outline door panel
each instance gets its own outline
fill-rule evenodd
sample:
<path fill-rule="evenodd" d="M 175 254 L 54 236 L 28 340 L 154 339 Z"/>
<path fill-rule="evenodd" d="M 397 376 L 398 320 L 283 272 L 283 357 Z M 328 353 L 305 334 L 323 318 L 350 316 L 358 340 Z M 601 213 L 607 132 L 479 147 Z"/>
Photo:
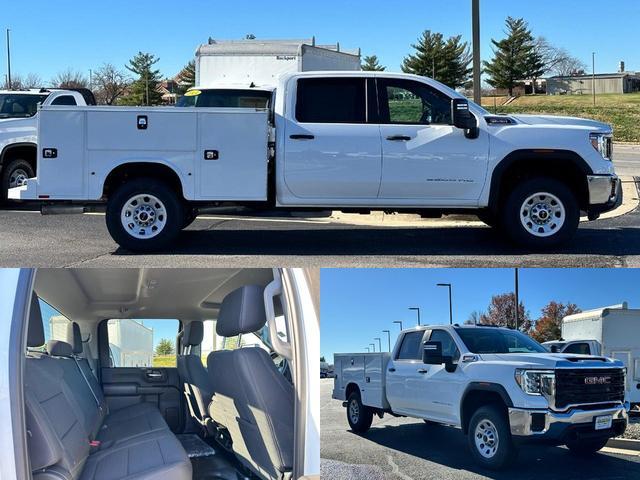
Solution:
<path fill-rule="evenodd" d="M 172 431 L 179 434 L 184 428 L 183 421 L 184 415 L 181 389 L 177 368 L 145 368 L 126 367 L 114 368 L 102 368 L 102 384 L 105 397 L 110 410 L 115 410 L 141 403 L 151 403 L 159 409 Z"/>

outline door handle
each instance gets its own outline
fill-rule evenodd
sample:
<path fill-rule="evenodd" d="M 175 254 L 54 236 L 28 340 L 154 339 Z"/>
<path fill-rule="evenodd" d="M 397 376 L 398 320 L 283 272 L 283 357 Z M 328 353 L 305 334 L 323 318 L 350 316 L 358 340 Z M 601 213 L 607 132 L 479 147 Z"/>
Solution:
<path fill-rule="evenodd" d="M 152 378 L 161 378 L 162 376 L 162 374 L 160 373 L 149 373 L 148 372 L 147 377 Z"/>
<path fill-rule="evenodd" d="M 295 140 L 312 140 L 316 137 L 314 135 L 306 134 L 292 134 L 291 136 L 290 134 L 290 139 Z"/>
<path fill-rule="evenodd" d="M 390 372 L 394 372 L 397 370 L 394 368 L 389 368 L 388 371 Z"/>
<path fill-rule="evenodd" d="M 424 374 L 428 373 L 428 369 L 419 369 L 417 372 L 417 373 Z"/>
<path fill-rule="evenodd" d="M 393 135 L 387 137 L 387 140 L 392 141 L 409 141 L 413 138 L 412 137 L 404 135 Z"/>

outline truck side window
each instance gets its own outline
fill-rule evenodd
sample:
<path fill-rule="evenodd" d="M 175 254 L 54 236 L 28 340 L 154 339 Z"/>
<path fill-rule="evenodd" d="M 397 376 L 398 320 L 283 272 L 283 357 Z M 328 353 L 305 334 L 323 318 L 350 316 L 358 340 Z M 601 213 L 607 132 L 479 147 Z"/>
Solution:
<path fill-rule="evenodd" d="M 176 338 L 180 323 L 178 319 L 109 319 L 107 325 L 108 338 L 112 367 L 118 368 L 133 367 L 176 367 Z"/>
<path fill-rule="evenodd" d="M 45 337 L 45 342 L 52 340 L 57 340 L 66 342 L 72 344 L 71 321 L 56 309 L 41 299 L 39 299 L 40 309 L 41 311 Z"/>
<path fill-rule="evenodd" d="M 74 97 L 70 95 L 64 95 L 54 99 L 51 104 L 52 105 L 76 106 L 77 104 Z"/>
<path fill-rule="evenodd" d="M 568 346 L 562 353 L 578 354 L 591 355 L 589 344 L 585 343 L 576 343 Z"/>
<path fill-rule="evenodd" d="M 297 121 L 303 123 L 337 123 L 360 124 L 366 123 L 366 91 L 364 78 L 307 78 L 298 80 L 297 88 L 296 115 Z"/>
<path fill-rule="evenodd" d="M 422 358 L 422 354 L 421 350 L 424 331 L 408 332 L 404 336 L 398 353 L 395 360 L 418 360 Z"/>
<path fill-rule="evenodd" d="M 451 99 L 444 94 L 423 83 L 414 81 L 397 79 L 380 79 L 377 84 L 380 97 L 381 123 L 386 124 L 433 125 L 448 125 L 452 124 L 451 111 Z"/>
<path fill-rule="evenodd" d="M 442 352 L 443 356 L 447 356 L 451 357 L 453 361 L 457 361 L 460 357 L 460 353 L 458 348 L 453 339 L 448 333 L 442 330 L 433 330 L 429 341 L 432 342 L 436 341 L 442 343 Z"/>

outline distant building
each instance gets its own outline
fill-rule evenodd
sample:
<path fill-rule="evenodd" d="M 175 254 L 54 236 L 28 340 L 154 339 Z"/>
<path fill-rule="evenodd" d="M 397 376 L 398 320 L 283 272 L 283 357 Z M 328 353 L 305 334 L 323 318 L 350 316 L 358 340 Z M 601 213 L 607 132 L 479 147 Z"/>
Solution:
<path fill-rule="evenodd" d="M 621 73 L 601 74 L 595 74 L 595 88 L 596 94 L 623 94 L 640 92 L 640 73 L 636 72 L 619 72 Z M 592 75 L 565 76 L 560 76 L 552 77 L 547 79 L 547 93 L 552 95 L 573 94 L 592 94 L 594 78 Z"/>

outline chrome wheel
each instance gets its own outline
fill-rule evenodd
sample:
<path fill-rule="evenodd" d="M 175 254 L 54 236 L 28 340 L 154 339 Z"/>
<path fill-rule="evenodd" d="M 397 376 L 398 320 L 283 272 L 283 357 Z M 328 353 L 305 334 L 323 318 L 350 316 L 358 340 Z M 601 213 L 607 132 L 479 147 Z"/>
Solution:
<path fill-rule="evenodd" d="M 124 205 L 121 212 L 121 221 L 124 228 L 132 237 L 139 239 L 150 239 L 160 234 L 166 225 L 167 217 L 166 209 L 163 203 L 157 197 L 147 194 L 137 194 L 129 199 Z"/>
<path fill-rule="evenodd" d="M 565 223 L 566 217 L 565 207 L 558 197 L 549 193 L 543 192 L 539 192 L 528 197 L 523 203 L 520 210 L 520 220 L 527 232 L 536 237 L 548 237 L 557 233 Z"/>
<path fill-rule="evenodd" d="M 490 459 L 495 456 L 499 445 L 499 440 L 497 430 L 494 424 L 490 420 L 484 419 L 477 424 L 474 434 L 475 444 L 478 451 L 484 458 Z"/>
<path fill-rule="evenodd" d="M 9 188 L 13 188 L 25 185 L 29 176 L 25 170 L 21 168 L 17 168 L 10 173 L 9 180 Z"/>
<path fill-rule="evenodd" d="M 357 424 L 359 420 L 360 410 L 358 402 L 355 398 L 350 402 L 349 407 L 349 416 L 352 423 Z"/>

